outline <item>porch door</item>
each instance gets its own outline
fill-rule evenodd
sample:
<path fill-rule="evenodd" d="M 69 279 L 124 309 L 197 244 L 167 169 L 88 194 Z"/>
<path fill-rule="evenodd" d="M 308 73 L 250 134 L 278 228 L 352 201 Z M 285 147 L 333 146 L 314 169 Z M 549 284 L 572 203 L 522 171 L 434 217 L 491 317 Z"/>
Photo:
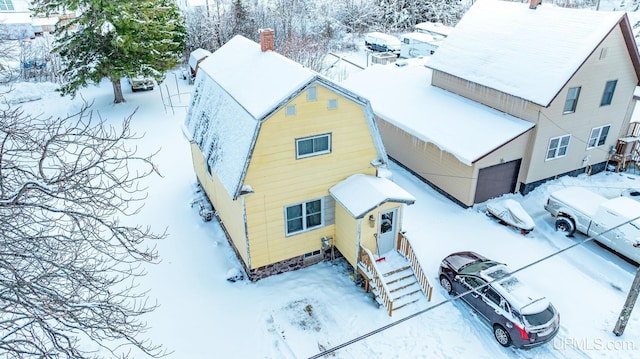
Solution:
<path fill-rule="evenodd" d="M 398 227 L 397 222 L 397 209 L 393 209 L 388 211 L 382 212 L 379 214 L 377 243 L 378 255 L 380 256 L 389 251 L 393 250 L 395 247 L 397 236 Z"/>

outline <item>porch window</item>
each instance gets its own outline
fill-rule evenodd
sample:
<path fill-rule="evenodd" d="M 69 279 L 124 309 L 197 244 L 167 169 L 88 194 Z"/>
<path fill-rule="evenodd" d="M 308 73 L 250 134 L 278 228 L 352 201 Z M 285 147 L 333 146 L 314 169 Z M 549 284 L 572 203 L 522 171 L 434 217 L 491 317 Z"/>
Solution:
<path fill-rule="evenodd" d="M 574 113 L 576 109 L 579 96 L 581 87 L 572 87 L 574 88 L 569 88 L 565 104 L 563 113 L 566 114 L 570 113 Z"/>
<path fill-rule="evenodd" d="M 323 209 L 322 198 L 309 201 L 285 207 L 285 212 L 286 234 L 289 235 L 298 233 L 322 226 L 323 224 Z"/>
<path fill-rule="evenodd" d="M 600 106 L 603 106 L 610 105 L 612 101 L 612 98 L 614 94 L 617 83 L 617 80 L 611 80 L 613 81 L 608 81 L 605 86 Z"/>
<path fill-rule="evenodd" d="M 567 135 L 559 137 L 551 138 L 550 140 L 546 157 L 546 160 L 549 160 L 557 158 L 566 156 L 570 140 L 570 135 Z"/>
<path fill-rule="evenodd" d="M 325 134 L 321 135 L 297 139 L 296 140 L 296 158 L 298 159 L 324 154 L 331 152 L 331 134 Z"/>
<path fill-rule="evenodd" d="M 604 145 L 605 144 L 610 127 L 610 124 L 605 126 L 598 127 L 592 129 L 591 132 L 587 147 L 589 149 Z"/>

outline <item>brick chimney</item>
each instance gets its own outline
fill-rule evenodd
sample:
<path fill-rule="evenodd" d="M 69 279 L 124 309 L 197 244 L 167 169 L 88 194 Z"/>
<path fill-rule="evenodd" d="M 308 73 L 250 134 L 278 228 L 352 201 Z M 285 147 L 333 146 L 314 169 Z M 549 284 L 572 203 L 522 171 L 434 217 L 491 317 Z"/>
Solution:
<path fill-rule="evenodd" d="M 532 9 L 536 9 L 538 5 L 540 5 L 542 2 L 542 0 L 530 0 L 530 3 L 529 8 Z"/>
<path fill-rule="evenodd" d="M 264 28 L 266 29 L 261 29 L 259 30 L 260 34 L 260 43 L 262 52 L 263 52 L 269 51 L 267 50 L 274 51 L 274 30 L 269 28 Z"/>

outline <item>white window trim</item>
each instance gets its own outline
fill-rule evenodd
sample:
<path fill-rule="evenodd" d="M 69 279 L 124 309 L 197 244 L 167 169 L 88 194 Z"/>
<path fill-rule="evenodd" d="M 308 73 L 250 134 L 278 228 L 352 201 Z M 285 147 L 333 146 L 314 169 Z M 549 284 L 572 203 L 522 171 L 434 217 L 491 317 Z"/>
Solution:
<path fill-rule="evenodd" d="M 578 103 L 581 90 L 581 86 L 574 86 L 576 87 L 572 87 L 567 90 L 567 95 L 565 99 L 565 101 L 563 105 L 563 114 L 568 114 L 575 113 L 577 109 L 577 103 Z M 569 96 L 570 92 L 573 89 L 577 89 L 577 95 L 573 103 L 572 109 L 567 111 L 566 109 L 566 105 L 569 100 Z"/>
<path fill-rule="evenodd" d="M 602 134 L 602 130 L 606 127 L 609 127 L 609 131 L 607 131 L 607 137 L 608 137 L 611 126 L 610 124 L 606 125 L 592 128 L 590 132 L 590 136 L 587 143 L 587 150 L 603 146 L 606 144 L 606 137 L 605 139 L 605 143 L 598 145 L 598 142 L 600 142 L 600 138 Z M 594 146 L 589 145 L 591 142 L 594 137 L 596 141 Z M 593 137 L 594 130 L 598 130 L 597 132 L 597 136 Z"/>
<path fill-rule="evenodd" d="M 549 161 L 564 157 L 566 157 L 568 152 L 569 144 L 570 146 L 571 135 L 562 135 L 564 136 L 559 136 L 551 138 L 549 140 L 545 155 L 545 161 Z M 566 147 L 568 149 L 567 150 L 564 155 L 558 155 L 558 154 L 562 140 L 562 139 L 566 137 L 570 138 L 569 139 L 569 141 Z M 554 139 L 558 139 L 558 146 L 555 150 L 555 155 L 552 157 L 548 157 L 549 151 L 551 148 L 551 143 Z"/>
<path fill-rule="evenodd" d="M 284 217 L 285 235 L 288 236 L 296 235 L 323 227 L 324 227 L 325 217 L 325 207 L 324 198 L 321 197 L 285 206 L 284 209 Z M 287 209 L 294 206 L 302 206 L 302 216 L 303 220 L 302 224 L 303 228 L 301 230 L 293 232 L 289 232 L 288 227 L 288 222 Z M 306 218 L 306 204 L 310 202 L 319 201 L 320 201 L 320 224 L 311 227 L 307 227 Z"/>
<path fill-rule="evenodd" d="M 296 159 L 299 159 L 311 157 L 325 154 L 330 153 L 332 148 L 332 137 L 330 133 L 325 134 L 313 136 L 312 136 L 296 139 Z M 299 155 L 299 149 L 298 147 L 300 142 L 303 141 L 312 140 L 321 137 L 328 137 L 328 149 L 309 153 L 310 154 Z"/>

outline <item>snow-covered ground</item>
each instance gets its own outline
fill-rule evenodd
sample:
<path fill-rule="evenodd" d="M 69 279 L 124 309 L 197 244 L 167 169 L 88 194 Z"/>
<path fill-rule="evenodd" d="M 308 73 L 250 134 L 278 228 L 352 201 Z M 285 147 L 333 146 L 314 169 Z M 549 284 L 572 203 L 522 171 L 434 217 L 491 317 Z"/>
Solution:
<path fill-rule="evenodd" d="M 168 358 L 305 358 L 363 336 L 364 338 L 333 352 L 330 356 L 342 358 L 636 358 L 640 356 L 640 309 L 636 308 L 623 335 L 617 338 L 612 332 L 637 268 L 592 242 L 571 249 L 519 272 L 518 276 L 526 283 L 548 296 L 561 314 L 561 331 L 555 340 L 542 347 L 526 351 L 500 347 L 494 339 L 490 329 L 464 304 L 456 301 L 443 303 L 449 299 L 436 282 L 437 270 L 442 258 L 455 251 L 470 250 L 507 263 L 514 271 L 584 239 L 581 235 L 569 239 L 554 230 L 553 221 L 543 208 L 548 192 L 567 186 L 587 187 L 610 197 L 619 195 L 627 188 L 640 187 L 640 176 L 634 173 L 603 173 L 591 176 L 567 177 L 545 184 L 527 196 L 505 195 L 518 201 L 535 221 L 536 228 L 526 236 L 487 217 L 482 204 L 468 210 L 459 207 L 395 164 L 391 168 L 394 181 L 416 197 L 416 203 L 405 208 L 404 227 L 434 288 L 432 302 L 423 301 L 404 308 L 391 318 L 352 279 L 352 272 L 341 259 L 256 281 L 227 282 L 227 273 L 241 267 L 217 222 L 203 222 L 192 206 L 195 180 L 188 143 L 182 134 L 182 122 L 186 113 L 186 107 L 166 108 L 162 101 L 183 105 L 187 103 L 191 87 L 171 73 L 163 85 L 152 91 L 132 93 L 123 80 L 126 104 L 114 105 L 110 82 L 84 89 L 74 100 L 62 98 L 47 84 L 20 85 L 8 96 L 41 98 L 20 104 L 31 113 L 66 115 L 78 109 L 83 98 L 92 103 L 95 114 L 116 124 L 136 109 L 132 123 L 135 129 L 146 136 L 137 144 L 141 152 L 150 153 L 159 150 L 156 160 L 163 177 L 148 179 L 149 197 L 144 209 L 133 221 L 152 225 L 158 233 L 167 228 L 169 236 L 157 245 L 162 263 L 148 267 L 149 273 L 141 284 L 161 306 L 146 318 L 151 328 L 145 335 L 173 352 Z"/>

